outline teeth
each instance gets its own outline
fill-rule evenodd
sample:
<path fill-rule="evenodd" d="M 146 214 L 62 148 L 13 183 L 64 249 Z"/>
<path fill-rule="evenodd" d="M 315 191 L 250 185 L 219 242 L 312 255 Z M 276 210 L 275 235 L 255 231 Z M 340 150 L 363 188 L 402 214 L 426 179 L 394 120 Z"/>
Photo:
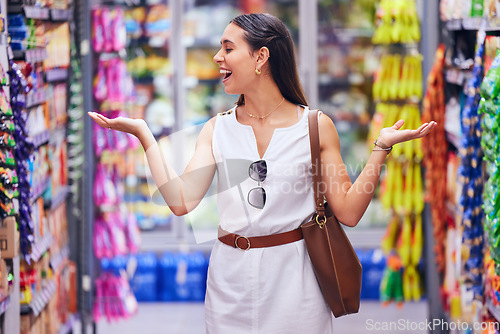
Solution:
<path fill-rule="evenodd" d="M 228 74 L 233 73 L 229 70 L 225 70 L 221 69 L 220 72 L 222 74 Z"/>

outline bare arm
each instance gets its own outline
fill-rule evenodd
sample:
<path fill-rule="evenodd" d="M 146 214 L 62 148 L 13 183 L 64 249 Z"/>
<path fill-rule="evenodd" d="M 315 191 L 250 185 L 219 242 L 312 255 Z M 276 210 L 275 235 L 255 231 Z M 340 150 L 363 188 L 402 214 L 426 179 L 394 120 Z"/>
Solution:
<path fill-rule="evenodd" d="M 340 147 L 338 134 L 334 125 L 330 118 L 321 114 L 319 124 L 322 170 L 322 181 L 324 185 L 326 199 L 331 206 L 337 218 L 344 224 L 350 226 L 356 226 L 366 210 L 372 198 L 379 180 L 382 168 L 384 164 L 387 152 L 383 151 L 372 151 L 372 152 L 364 168 L 354 183 L 351 183 L 347 171 L 340 154 Z M 399 130 L 404 123 L 401 119 L 393 127 L 382 129 L 379 136 L 379 140 L 383 143 L 391 146 L 401 142 L 423 137 L 432 130 L 436 123 L 434 122 L 426 123 L 415 130 Z"/>
<path fill-rule="evenodd" d="M 113 119 L 109 119 L 97 113 L 88 113 L 100 126 L 133 134 L 139 139 L 144 149 L 150 170 L 154 181 L 160 193 L 169 207 L 175 215 L 183 215 L 188 213 L 196 207 L 207 192 L 215 173 L 215 161 L 212 152 L 212 137 L 215 118 L 213 118 L 206 123 L 198 137 L 194 154 L 181 176 L 177 174 L 170 164 L 166 161 L 160 148 L 153 135 L 147 125 L 143 120 L 120 117 Z"/>

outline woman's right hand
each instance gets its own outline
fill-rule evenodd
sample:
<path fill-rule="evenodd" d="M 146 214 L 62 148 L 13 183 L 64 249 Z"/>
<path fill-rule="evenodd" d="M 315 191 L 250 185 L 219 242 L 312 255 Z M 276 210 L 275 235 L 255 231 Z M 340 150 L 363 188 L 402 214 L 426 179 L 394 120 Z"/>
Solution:
<path fill-rule="evenodd" d="M 88 115 L 101 126 L 101 127 L 129 133 L 137 137 L 139 137 L 142 128 L 147 127 L 146 122 L 142 119 L 133 119 L 125 117 L 120 116 L 112 119 L 106 117 L 96 112 L 88 112 Z"/>

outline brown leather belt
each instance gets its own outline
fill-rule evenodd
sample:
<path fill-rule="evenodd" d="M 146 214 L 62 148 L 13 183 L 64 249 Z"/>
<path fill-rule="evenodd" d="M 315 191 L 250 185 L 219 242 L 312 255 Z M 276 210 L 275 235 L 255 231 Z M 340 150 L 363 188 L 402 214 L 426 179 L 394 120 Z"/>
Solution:
<path fill-rule="evenodd" d="M 219 226 L 219 235 L 218 239 L 223 243 L 229 246 L 243 250 L 248 250 L 251 248 L 258 248 L 271 247 L 281 245 L 298 241 L 303 239 L 302 232 L 300 227 L 291 231 L 271 235 L 252 237 L 247 237 L 232 233 L 229 233 L 223 230 Z"/>

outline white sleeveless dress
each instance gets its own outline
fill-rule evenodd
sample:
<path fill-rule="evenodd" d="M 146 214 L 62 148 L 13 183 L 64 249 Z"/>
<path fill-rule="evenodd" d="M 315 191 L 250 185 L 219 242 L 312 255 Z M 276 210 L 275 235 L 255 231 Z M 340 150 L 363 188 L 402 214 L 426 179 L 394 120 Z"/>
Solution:
<path fill-rule="evenodd" d="M 260 333 L 265 334 L 325 334 L 333 332 L 333 317 L 321 293 L 303 240 L 279 246 L 264 248 L 256 248 L 245 251 L 231 247 L 217 240 L 212 251 L 209 265 L 205 306 L 206 328 L 208 334 Z M 255 137 L 252 127 L 237 122 L 235 108 L 217 116 L 213 136 L 213 153 L 217 164 L 218 190 L 218 210 L 221 229 L 248 237 L 274 234 L 293 230 L 302 223 L 311 219 L 315 206 L 312 188 L 311 161 L 308 125 L 307 107 L 297 123 L 289 127 L 276 129 L 262 159 L 267 162 L 267 177 L 261 185 L 267 193 L 264 209 L 256 209 L 247 203 L 247 193 L 259 184 L 248 176 L 248 168 L 252 162 L 260 160 Z"/>

